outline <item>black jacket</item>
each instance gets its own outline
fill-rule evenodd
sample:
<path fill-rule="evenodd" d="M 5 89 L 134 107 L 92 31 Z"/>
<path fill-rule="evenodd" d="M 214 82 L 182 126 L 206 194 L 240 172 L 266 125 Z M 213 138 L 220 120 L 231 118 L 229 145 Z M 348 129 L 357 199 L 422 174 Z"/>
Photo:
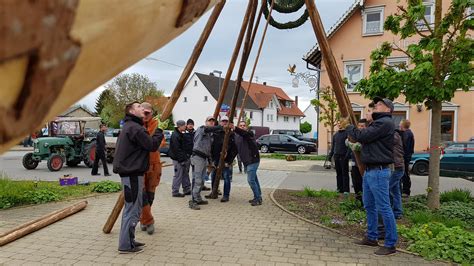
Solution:
<path fill-rule="evenodd" d="M 163 134 L 161 129 L 156 129 L 155 134 L 151 137 L 143 126 L 143 123 L 141 118 L 129 114 L 125 116 L 123 129 L 117 141 L 115 154 L 113 164 L 113 171 L 121 176 L 141 176 L 149 169 L 149 153 L 158 150 L 163 138 Z"/>
<path fill-rule="evenodd" d="M 106 143 L 104 133 L 101 131 L 99 131 L 96 137 L 96 152 L 99 153 L 105 153 L 106 149 Z"/>
<path fill-rule="evenodd" d="M 212 159 L 215 165 L 218 165 L 220 158 L 220 153 L 221 153 L 224 142 L 225 133 L 224 131 L 220 131 L 215 133 L 214 132 L 213 139 L 211 150 Z M 229 140 L 229 142 L 227 150 L 227 154 L 224 160 L 226 164 L 227 163 L 231 164 L 234 160 L 238 152 L 237 149 L 235 142 L 235 138 L 234 133 L 231 132 Z"/>
<path fill-rule="evenodd" d="M 187 154 L 190 156 L 192 155 L 194 142 L 195 130 L 189 131 L 189 130 L 184 133 L 184 141 L 185 143 L 184 148 Z"/>
<path fill-rule="evenodd" d="M 241 160 L 245 166 L 255 163 L 260 162 L 259 150 L 254 135 L 251 131 L 246 131 L 236 127 L 234 131 L 236 133 L 235 137 L 235 141 Z"/>
<path fill-rule="evenodd" d="M 180 163 L 186 161 L 189 157 L 188 152 L 187 154 L 185 146 L 186 148 L 185 134 L 184 134 L 177 129 L 176 127 L 170 139 L 169 156 L 172 160 L 178 161 Z"/>
<path fill-rule="evenodd" d="M 362 143 L 361 156 L 361 160 L 364 164 L 371 165 L 390 164 L 394 162 L 393 150 L 394 136 L 394 132 L 395 126 L 391 118 L 391 113 L 373 113 L 372 117 L 375 120 L 365 129 L 360 130 L 351 125 L 346 129 L 347 133 L 356 141 Z"/>
<path fill-rule="evenodd" d="M 334 135 L 332 139 L 332 141 L 331 150 L 329 154 L 330 159 L 333 155 L 337 155 L 346 156 L 347 160 L 349 157 L 349 150 L 345 143 L 347 136 L 348 135 L 346 130 L 338 130 Z"/>
<path fill-rule="evenodd" d="M 410 129 L 406 129 L 408 130 L 402 132 L 402 137 L 404 152 L 404 160 L 409 162 L 414 152 L 414 148 L 415 142 L 414 135 Z"/>

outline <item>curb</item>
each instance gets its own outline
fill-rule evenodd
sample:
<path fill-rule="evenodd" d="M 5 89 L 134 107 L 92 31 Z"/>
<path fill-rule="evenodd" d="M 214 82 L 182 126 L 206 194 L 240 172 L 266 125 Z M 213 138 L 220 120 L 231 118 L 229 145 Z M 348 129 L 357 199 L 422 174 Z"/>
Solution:
<path fill-rule="evenodd" d="M 326 226 L 320 223 L 312 221 L 301 216 L 293 212 L 288 210 L 279 203 L 278 203 L 274 197 L 274 192 L 279 189 L 274 189 L 270 194 L 270 198 L 274 204 L 280 208 L 283 211 L 303 221 L 314 225 L 332 232 L 349 238 L 354 240 L 358 240 L 360 239 L 350 236 L 346 235 L 339 231 L 335 229 Z M 397 248 L 397 251 L 403 253 L 420 257 L 424 259 L 423 257 L 416 253 L 408 251 L 403 249 Z M 450 262 L 436 260 L 434 260 L 439 262 L 451 264 Z M 354 245 L 356 244 L 350 243 Z"/>

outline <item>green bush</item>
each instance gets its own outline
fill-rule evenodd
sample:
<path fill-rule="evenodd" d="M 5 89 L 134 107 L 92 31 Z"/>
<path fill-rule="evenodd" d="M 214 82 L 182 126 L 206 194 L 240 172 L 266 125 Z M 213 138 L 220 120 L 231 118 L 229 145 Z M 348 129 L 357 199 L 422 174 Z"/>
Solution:
<path fill-rule="evenodd" d="M 58 194 L 52 191 L 45 189 L 41 189 L 39 190 L 35 190 L 31 192 L 27 192 L 25 193 L 25 197 L 28 201 L 28 203 L 40 204 L 60 200 L 61 198 Z"/>
<path fill-rule="evenodd" d="M 433 221 L 434 220 L 434 216 L 432 212 L 427 210 L 419 210 L 411 212 L 407 215 L 409 220 L 414 224 L 425 224 Z"/>
<path fill-rule="evenodd" d="M 403 208 L 406 212 L 410 212 L 421 211 L 429 210 L 428 206 L 425 204 L 415 201 L 410 201 L 403 204 Z"/>
<path fill-rule="evenodd" d="M 410 240 L 408 250 L 415 252 L 426 258 L 431 260 L 436 259 L 449 260 L 457 263 L 468 264 L 474 264 L 474 233 L 464 230 L 458 226 L 450 228 L 440 223 L 427 223 L 429 224 L 418 225 L 408 228 L 402 225 L 398 228 L 401 235 Z"/>
<path fill-rule="evenodd" d="M 107 180 L 99 182 L 96 184 L 95 184 L 92 190 L 93 192 L 102 193 L 109 193 L 121 191 L 122 188 L 120 183 L 115 182 Z"/>
<path fill-rule="evenodd" d="M 349 224 L 361 224 L 365 223 L 366 219 L 366 212 L 362 210 L 354 210 L 345 216 L 346 220 Z"/>
<path fill-rule="evenodd" d="M 423 194 L 419 194 L 421 195 L 416 195 L 412 197 L 410 197 L 409 202 L 416 202 L 426 205 L 427 203 L 427 195 Z"/>
<path fill-rule="evenodd" d="M 319 191 L 311 189 L 310 187 L 305 187 L 303 191 L 299 192 L 296 193 L 297 196 L 304 197 L 326 198 L 329 199 L 337 198 L 339 194 L 335 191 L 331 191 L 323 189 L 319 190 Z"/>
<path fill-rule="evenodd" d="M 339 205 L 339 211 L 343 213 L 346 216 L 350 214 L 352 212 L 358 210 L 363 210 L 362 206 L 363 207 L 361 202 L 360 201 L 353 198 L 347 198 L 340 202 Z"/>
<path fill-rule="evenodd" d="M 442 192 L 440 195 L 440 199 L 441 203 L 452 202 L 454 201 L 463 202 L 467 203 L 472 202 L 471 191 L 466 189 L 459 189 L 457 188 L 450 191 Z"/>
<path fill-rule="evenodd" d="M 455 201 L 443 203 L 437 213 L 442 217 L 446 219 L 457 219 L 465 222 L 468 227 L 474 228 L 474 203 L 467 203 Z"/>

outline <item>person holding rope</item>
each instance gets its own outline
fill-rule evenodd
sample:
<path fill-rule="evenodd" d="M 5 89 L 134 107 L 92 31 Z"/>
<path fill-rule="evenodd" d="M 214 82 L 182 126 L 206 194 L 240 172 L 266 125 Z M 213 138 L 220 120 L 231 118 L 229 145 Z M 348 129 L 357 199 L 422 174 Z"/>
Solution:
<path fill-rule="evenodd" d="M 116 150 L 113 165 L 113 171 L 120 176 L 124 194 L 125 204 L 123 208 L 118 251 L 122 254 L 143 252 L 142 247 L 146 244 L 135 241 L 135 228 L 140 220 L 140 215 L 143 205 L 144 175 L 149 169 L 150 152 L 154 152 L 158 150 L 163 138 L 163 131 L 157 127 L 151 137 L 144 127 L 143 119 L 145 116 L 145 111 L 139 102 L 134 102 L 126 105 L 125 110 L 124 126 L 117 142 Z"/>

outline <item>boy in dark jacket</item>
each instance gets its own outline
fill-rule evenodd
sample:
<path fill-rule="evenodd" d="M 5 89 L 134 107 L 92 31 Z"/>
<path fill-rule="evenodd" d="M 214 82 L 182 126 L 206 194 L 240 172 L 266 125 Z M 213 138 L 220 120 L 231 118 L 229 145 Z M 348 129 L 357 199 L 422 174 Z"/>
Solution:
<path fill-rule="evenodd" d="M 114 172 L 120 175 L 124 193 L 125 201 L 125 205 L 122 214 L 122 219 L 118 249 L 120 253 L 138 253 L 142 251 L 143 243 L 135 241 L 135 228 L 139 221 L 142 205 L 144 186 L 144 175 L 147 171 L 149 167 L 149 153 L 158 150 L 163 138 L 162 130 L 157 128 L 152 136 L 149 135 L 143 125 L 144 109 L 137 101 L 126 106 L 125 111 L 125 122 L 121 133 L 117 142 L 113 165 Z"/>
<path fill-rule="evenodd" d="M 331 148 L 328 158 L 330 160 L 334 156 L 335 165 L 336 171 L 337 191 L 340 193 L 349 193 L 349 186 L 350 188 L 349 179 L 349 150 L 346 145 L 345 142 L 347 138 L 347 131 L 346 133 L 347 122 L 343 121 L 338 123 L 339 130 L 335 133 L 332 139 Z"/>
<path fill-rule="evenodd" d="M 101 124 L 100 129 L 97 135 L 96 140 L 96 148 L 94 161 L 91 173 L 91 175 L 95 176 L 96 175 L 100 175 L 100 173 L 98 173 L 99 161 L 99 160 L 102 161 L 103 166 L 104 170 L 104 176 L 110 176 L 108 169 L 107 162 L 107 157 L 106 159 L 107 154 L 105 137 L 104 133 L 108 130 L 105 124 Z"/>
<path fill-rule="evenodd" d="M 408 120 L 403 119 L 400 123 L 400 129 L 402 134 L 402 138 L 404 151 L 404 165 L 405 169 L 404 174 L 402 178 L 402 195 L 405 197 L 409 197 L 411 192 L 411 180 L 409 172 L 409 165 L 412 156 L 414 152 L 414 148 L 415 142 L 414 135 L 410 128 L 411 124 L 412 123 Z"/>
<path fill-rule="evenodd" d="M 262 204 L 262 197 L 261 188 L 258 179 L 257 174 L 257 170 L 259 166 L 260 159 L 258 147 L 255 138 L 254 134 L 248 129 L 245 121 L 241 121 L 236 129 L 231 123 L 231 128 L 234 129 L 235 134 L 235 141 L 237 148 L 238 152 L 243 163 L 247 170 L 247 176 L 248 182 L 254 194 L 254 198 L 248 202 L 253 206 L 257 206 Z"/>
<path fill-rule="evenodd" d="M 187 151 L 186 145 L 187 145 L 185 137 L 186 123 L 182 120 L 176 121 L 176 126 L 170 140 L 169 157 L 173 160 L 174 170 L 174 174 L 172 186 L 172 197 L 183 197 L 191 194 L 191 185 L 189 177 L 189 173 L 190 155 Z M 183 189 L 183 193 L 180 193 L 179 190 L 182 185 Z"/>
<path fill-rule="evenodd" d="M 380 247 L 375 253 L 377 255 L 389 255 L 396 252 L 395 246 L 398 239 L 395 218 L 390 205 L 389 188 L 389 182 L 391 174 L 390 165 L 394 162 L 393 149 L 395 127 L 391 118 L 394 107 L 392 101 L 386 98 L 374 97 L 375 106 L 373 115 L 372 113 L 373 121 L 366 129 L 360 130 L 351 125 L 347 127 L 348 135 L 353 139 L 362 144 L 361 153 L 361 160 L 366 166 L 366 170 L 363 179 L 363 200 L 367 215 L 367 236 L 362 240 L 355 243 L 361 245 L 378 246 L 378 219 L 377 212 L 381 213 L 386 231 L 385 236 L 384 247 Z"/>

